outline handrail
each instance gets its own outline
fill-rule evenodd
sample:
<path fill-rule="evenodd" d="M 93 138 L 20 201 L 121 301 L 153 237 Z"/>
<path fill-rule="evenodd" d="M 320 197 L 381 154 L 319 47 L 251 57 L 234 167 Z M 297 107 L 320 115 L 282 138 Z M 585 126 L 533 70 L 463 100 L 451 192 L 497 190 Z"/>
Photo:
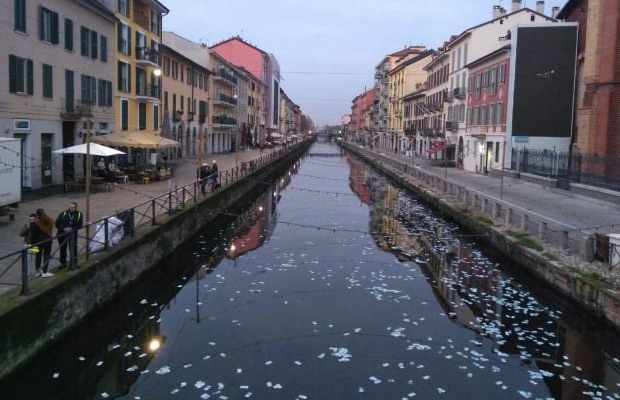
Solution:
<path fill-rule="evenodd" d="M 184 208 L 190 202 L 198 202 L 201 195 L 199 179 L 191 183 L 151 199 L 145 202 L 119 212 L 114 216 L 123 222 L 124 237 L 128 236 L 133 237 L 137 228 L 155 225 L 157 218 L 163 215 L 169 215 Z M 17 286 L 21 286 L 20 295 L 30 294 L 29 282 L 35 277 L 28 274 L 29 255 L 28 251 L 50 241 L 54 244 L 65 235 L 59 235 L 41 242 L 33 244 L 0 257 L 0 264 L 7 265 L 4 268 L 0 267 L 0 284 Z M 242 162 L 240 166 L 236 166 L 223 171 L 219 171 L 217 178 L 220 187 L 225 187 L 280 158 L 300 146 L 300 142 L 289 146 L 285 149 L 276 150 L 264 154 L 253 160 Z M 108 250 L 111 234 L 108 229 L 110 216 L 89 223 L 81 228 L 76 232 L 79 246 L 77 253 L 77 258 L 83 255 L 89 256 L 91 242 L 103 244 L 103 251 Z M 21 267 L 21 283 L 2 282 L 2 279 L 12 268 Z M 70 270 L 76 265 L 78 260 L 74 258 L 73 252 L 68 250 Z M 94 237 L 102 226 L 104 233 L 104 239 L 100 241 Z M 87 237 L 87 228 L 95 227 L 94 231 Z M 214 192 L 205 193 L 205 197 L 212 196 Z M 52 252 L 51 260 L 59 249 L 59 248 Z M 135 217 L 139 216 L 138 222 Z"/>

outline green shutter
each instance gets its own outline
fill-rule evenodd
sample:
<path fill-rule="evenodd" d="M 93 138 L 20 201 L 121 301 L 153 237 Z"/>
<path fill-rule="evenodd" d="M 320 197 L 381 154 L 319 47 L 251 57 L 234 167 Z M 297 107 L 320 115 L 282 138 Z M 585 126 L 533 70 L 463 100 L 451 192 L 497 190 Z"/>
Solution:
<path fill-rule="evenodd" d="M 117 51 L 120 52 L 121 52 L 122 46 L 122 26 L 121 22 L 118 22 L 117 25 Z"/>
<path fill-rule="evenodd" d="M 132 38 L 131 31 L 131 27 L 127 27 L 128 31 L 127 39 L 128 41 L 128 51 L 127 55 L 131 55 L 132 53 L 131 36 Z"/>
<path fill-rule="evenodd" d="M 112 83 L 111 81 L 107 81 L 106 84 L 106 101 L 105 106 L 110 107 L 112 106 Z"/>
<path fill-rule="evenodd" d="M 118 91 L 122 91 L 122 64 L 119 60 L 117 63 L 117 89 Z"/>
<path fill-rule="evenodd" d="M 26 8 L 25 6 L 26 0 L 14 0 L 14 26 L 15 30 L 22 32 L 26 32 Z"/>
<path fill-rule="evenodd" d="M 106 63 L 107 61 L 107 37 L 102 35 L 100 35 L 101 58 L 100 56 L 100 58 L 102 62 Z"/>
<path fill-rule="evenodd" d="M 128 68 L 127 77 L 128 83 L 127 92 L 131 93 L 131 65 L 127 64 L 127 70 Z"/>
<path fill-rule="evenodd" d="M 57 12 L 50 12 L 51 26 L 51 43 L 54 44 L 58 44 L 59 42 L 59 16 Z"/>
<path fill-rule="evenodd" d="M 33 62 L 30 58 L 27 61 L 27 94 L 29 95 L 33 95 L 34 91 L 33 86 L 34 88 L 33 77 Z"/>
<path fill-rule="evenodd" d="M 39 7 L 38 13 L 39 19 L 38 17 L 39 23 L 39 40 L 43 41 L 44 39 L 44 30 L 43 26 L 44 14 L 44 9 L 41 7 Z"/>
<path fill-rule="evenodd" d="M 9 92 L 12 93 L 16 93 L 17 91 L 16 76 L 17 68 L 16 61 L 17 61 L 15 56 L 11 54 L 9 54 Z"/>
<path fill-rule="evenodd" d="M 42 67 L 42 71 L 43 93 L 43 98 L 53 98 L 53 71 L 52 66 L 43 63 Z"/>
<path fill-rule="evenodd" d="M 69 51 L 73 51 L 73 22 L 71 19 L 65 18 L 65 27 L 64 37 L 65 43 L 64 48 Z"/>
<path fill-rule="evenodd" d="M 91 58 L 96 59 L 98 56 L 98 36 L 97 32 L 93 31 L 90 31 L 90 48 L 91 46 L 90 56 Z"/>
<path fill-rule="evenodd" d="M 89 36 L 89 34 L 88 29 L 83 26 L 81 26 L 80 31 L 80 44 L 81 48 L 80 53 L 83 56 L 88 56 Z"/>

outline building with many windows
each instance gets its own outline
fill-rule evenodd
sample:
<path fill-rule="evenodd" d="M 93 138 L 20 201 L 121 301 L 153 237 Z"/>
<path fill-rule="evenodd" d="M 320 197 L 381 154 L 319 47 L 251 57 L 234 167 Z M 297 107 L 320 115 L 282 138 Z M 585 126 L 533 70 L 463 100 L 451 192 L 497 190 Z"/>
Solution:
<path fill-rule="evenodd" d="M 5 68 L 7 79 L 0 80 L 0 92 L 3 100 L 0 104 L 0 125 L 3 136 L 22 138 L 21 164 L 23 188 L 35 189 L 85 175 L 84 157 L 74 155 L 54 155 L 53 150 L 85 142 L 87 134 L 102 134 L 115 129 L 113 108 L 114 54 L 113 44 L 116 18 L 111 11 L 97 2 L 85 0 L 46 0 L 36 1 L 16 0 L 7 3 L 1 8 L 4 22 L 0 28 L 1 35 L 0 52 L 5 55 Z"/>
<path fill-rule="evenodd" d="M 239 125 L 237 110 L 238 96 L 237 91 L 238 79 L 235 73 L 235 66 L 230 63 L 215 52 L 211 52 L 210 56 L 211 64 L 211 69 L 213 73 L 210 95 L 212 108 L 211 119 L 211 128 L 209 140 L 209 147 L 212 153 L 219 153 L 230 152 L 233 148 L 235 139 L 238 133 Z"/>
<path fill-rule="evenodd" d="M 182 143 L 173 156 L 202 158 L 211 151 L 207 146 L 209 131 L 208 121 L 209 111 L 209 77 L 212 73 L 208 67 L 210 62 L 208 49 L 171 32 L 163 32 L 162 78 L 163 92 L 162 104 L 163 108 L 162 129 L 162 136 Z"/>
<path fill-rule="evenodd" d="M 116 84 L 116 94 L 114 104 L 116 119 L 116 129 L 121 132 L 130 135 L 134 132 L 156 135 L 160 135 L 161 109 L 161 76 L 162 16 L 170 12 L 163 4 L 156 0 L 102 0 L 113 6 L 117 21 L 115 42 Z M 132 148 L 128 161 L 136 163 L 144 162 L 147 155 L 140 149 Z"/>

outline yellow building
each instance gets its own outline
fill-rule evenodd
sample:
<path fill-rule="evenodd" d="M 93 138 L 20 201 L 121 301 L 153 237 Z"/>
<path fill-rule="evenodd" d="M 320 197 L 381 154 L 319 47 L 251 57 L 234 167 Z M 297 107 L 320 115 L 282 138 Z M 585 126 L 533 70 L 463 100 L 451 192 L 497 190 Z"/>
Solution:
<path fill-rule="evenodd" d="M 160 135 L 161 107 L 161 74 L 162 16 L 170 11 L 158 0 L 115 0 L 115 14 L 118 19 L 115 44 L 117 89 L 114 104 L 117 132 L 130 134 L 136 132 L 156 135 Z M 132 158 L 144 156 L 139 151 L 133 149 Z M 147 160 L 131 159 L 133 163 Z"/>

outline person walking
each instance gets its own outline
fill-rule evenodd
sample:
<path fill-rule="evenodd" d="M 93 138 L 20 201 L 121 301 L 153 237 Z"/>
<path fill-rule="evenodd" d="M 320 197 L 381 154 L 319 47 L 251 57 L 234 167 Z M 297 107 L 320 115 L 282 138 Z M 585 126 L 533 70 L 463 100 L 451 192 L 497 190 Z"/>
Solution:
<path fill-rule="evenodd" d="M 77 241 L 78 231 L 83 225 L 83 217 L 81 212 L 76 208 L 78 207 L 76 202 L 70 202 L 68 208 L 68 209 L 60 213 L 55 221 L 55 225 L 58 231 L 57 232 L 58 241 L 60 249 L 59 255 L 59 259 L 61 266 L 65 266 L 67 262 L 67 247 L 69 247 L 70 255 L 69 261 L 75 263 L 72 267 L 77 265 Z"/>

